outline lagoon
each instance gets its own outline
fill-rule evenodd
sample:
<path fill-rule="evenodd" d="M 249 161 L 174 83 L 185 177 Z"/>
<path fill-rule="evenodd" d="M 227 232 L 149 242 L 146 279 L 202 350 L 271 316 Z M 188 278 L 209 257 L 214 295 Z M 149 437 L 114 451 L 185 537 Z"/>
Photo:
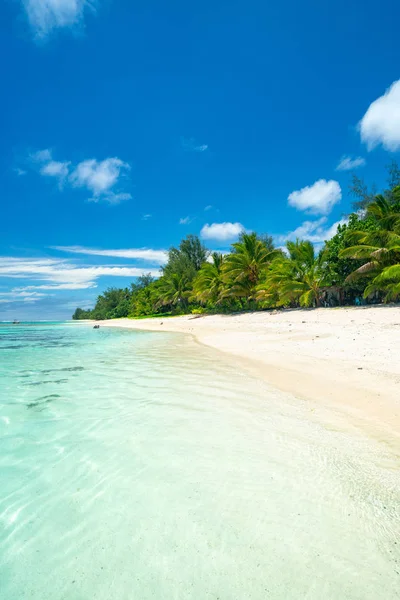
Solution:
<path fill-rule="evenodd" d="M 222 354 L 201 346 L 185 335 L 109 329 L 69 323 L 0 324 L 0 597 L 8 600 L 83 599 L 190 599 L 365 600 L 400 598 L 399 466 L 391 452 L 359 432 L 343 430 L 333 419 L 324 423 L 315 418 L 307 402 L 278 391 L 229 362 Z"/>

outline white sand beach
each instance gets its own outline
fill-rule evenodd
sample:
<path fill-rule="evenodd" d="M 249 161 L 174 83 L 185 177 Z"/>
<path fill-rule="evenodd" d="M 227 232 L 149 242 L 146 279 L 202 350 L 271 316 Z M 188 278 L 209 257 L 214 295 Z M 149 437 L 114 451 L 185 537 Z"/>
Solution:
<path fill-rule="evenodd" d="M 327 409 L 334 410 L 344 425 L 359 426 L 379 438 L 383 436 L 386 444 L 399 448 L 400 439 L 400 306 L 379 306 L 373 307 L 303 310 L 289 310 L 233 315 L 188 316 L 136 320 L 124 319 L 101 322 L 102 327 L 124 327 L 143 330 L 178 332 L 192 335 L 199 342 L 214 348 L 238 359 L 240 366 L 263 378 L 273 386 L 310 402 L 310 410 L 322 413 Z"/>

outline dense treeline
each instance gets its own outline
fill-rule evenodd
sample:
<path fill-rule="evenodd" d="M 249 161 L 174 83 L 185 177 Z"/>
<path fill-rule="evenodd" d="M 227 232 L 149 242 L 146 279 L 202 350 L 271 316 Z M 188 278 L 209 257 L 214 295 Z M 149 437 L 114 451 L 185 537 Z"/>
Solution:
<path fill-rule="evenodd" d="M 87 312 L 77 307 L 73 319 L 106 319 L 130 316 L 135 317 L 175 314 L 265 309 L 275 307 L 311 307 L 395 301 L 400 298 L 400 185 L 395 185 L 383 194 L 374 196 L 362 187 L 356 191 L 363 201 L 358 203 L 358 210 L 350 215 L 347 224 L 340 225 L 337 232 L 318 253 L 311 242 L 299 239 L 287 242 L 285 249 L 275 248 L 271 237 L 254 233 L 243 233 L 227 255 L 208 251 L 197 236 L 188 235 L 177 248 L 173 247 L 169 250 L 167 262 L 160 278 L 156 280 L 148 275 L 140 277 L 129 289 L 110 288 L 98 297 L 94 309 Z"/>

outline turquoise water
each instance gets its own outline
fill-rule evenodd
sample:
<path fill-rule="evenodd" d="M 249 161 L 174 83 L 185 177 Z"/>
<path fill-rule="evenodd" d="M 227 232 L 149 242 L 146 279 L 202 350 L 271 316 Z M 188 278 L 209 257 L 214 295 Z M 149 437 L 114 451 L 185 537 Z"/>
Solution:
<path fill-rule="evenodd" d="M 318 421 L 308 404 L 276 391 L 184 336 L 116 330 L 74 324 L 0 325 L 0 598 L 8 600 L 131 600 L 275 599 L 280 600 L 388 600 L 400 598 L 399 461 L 381 444 L 365 438 L 361 431 Z"/>

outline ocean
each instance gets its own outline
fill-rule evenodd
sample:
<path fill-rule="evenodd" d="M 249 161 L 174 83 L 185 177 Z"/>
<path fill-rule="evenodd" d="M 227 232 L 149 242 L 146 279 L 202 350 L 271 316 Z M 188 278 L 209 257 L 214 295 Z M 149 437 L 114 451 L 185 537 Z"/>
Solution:
<path fill-rule="evenodd" d="M 318 419 L 310 403 L 275 390 L 220 354 L 180 334 L 154 333 L 102 328 L 95 330 L 90 324 L 44 323 L 0 324 L 0 598 L 6 600 L 209 600 L 371 600 L 400 598 L 399 463 L 384 444 L 367 438 L 361 430 Z"/>

